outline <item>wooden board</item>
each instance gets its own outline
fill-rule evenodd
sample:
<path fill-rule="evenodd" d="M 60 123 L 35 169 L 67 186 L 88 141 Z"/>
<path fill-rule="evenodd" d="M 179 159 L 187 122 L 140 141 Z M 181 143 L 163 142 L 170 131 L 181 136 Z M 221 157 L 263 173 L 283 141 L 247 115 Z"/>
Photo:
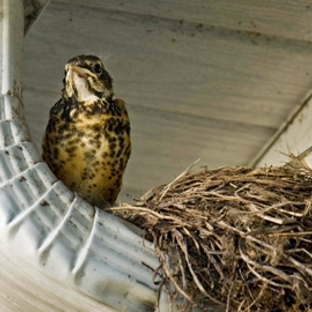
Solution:
<path fill-rule="evenodd" d="M 154 17 L 160 19 L 174 20 L 178 21 L 182 24 L 185 22 L 192 22 L 200 28 L 208 26 L 215 26 L 234 30 L 238 32 L 242 31 L 246 32 L 266 34 L 270 36 L 281 37 L 290 39 L 312 41 L 312 3 L 308 0 L 261 0 L 237 0 L 233 1 L 229 0 L 194 0 L 190 1 L 172 0 L 160 0 L 156 1 L 150 0 L 140 1 L 136 0 L 118 1 L 110 0 L 106 1 L 98 0 L 91 0 L 87 2 L 83 0 L 67 0 L 58 2 L 69 4 L 78 5 L 87 8 L 108 11 L 113 13 L 118 12 Z"/>

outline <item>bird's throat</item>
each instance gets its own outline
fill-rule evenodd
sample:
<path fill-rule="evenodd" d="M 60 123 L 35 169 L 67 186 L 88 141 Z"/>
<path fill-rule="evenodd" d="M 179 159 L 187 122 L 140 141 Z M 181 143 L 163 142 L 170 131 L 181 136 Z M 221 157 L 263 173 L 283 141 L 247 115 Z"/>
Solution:
<path fill-rule="evenodd" d="M 66 93 L 68 97 L 72 98 L 76 98 L 79 103 L 83 103 L 87 105 L 93 103 L 99 99 L 97 95 L 95 95 L 89 81 L 85 78 L 74 72 L 69 72 L 66 78 Z"/>

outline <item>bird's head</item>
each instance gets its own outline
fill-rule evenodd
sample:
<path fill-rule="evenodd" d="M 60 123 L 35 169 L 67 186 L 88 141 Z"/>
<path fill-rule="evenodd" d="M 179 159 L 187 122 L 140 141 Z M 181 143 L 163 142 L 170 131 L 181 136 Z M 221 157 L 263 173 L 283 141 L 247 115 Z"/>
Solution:
<path fill-rule="evenodd" d="M 75 97 L 79 102 L 92 102 L 96 99 L 101 98 L 109 98 L 113 96 L 112 78 L 106 70 L 102 62 L 98 57 L 91 55 L 79 55 L 69 60 L 65 66 L 65 76 L 63 80 L 64 85 L 63 96 L 67 98 Z"/>

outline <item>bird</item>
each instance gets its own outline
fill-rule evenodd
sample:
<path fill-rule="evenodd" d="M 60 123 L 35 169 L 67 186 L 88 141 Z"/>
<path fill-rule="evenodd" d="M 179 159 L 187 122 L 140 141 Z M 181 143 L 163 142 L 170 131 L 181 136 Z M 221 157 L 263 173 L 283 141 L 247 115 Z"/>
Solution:
<path fill-rule="evenodd" d="M 129 116 L 124 101 L 120 99 L 114 99 L 113 80 L 99 57 L 85 54 L 73 57 L 66 62 L 62 93 L 61 97 L 50 110 L 48 123 L 42 140 L 42 157 L 56 177 L 60 180 L 71 190 L 77 193 L 86 201 L 92 205 L 104 209 L 114 204 L 121 189 L 123 177 L 131 152 L 130 127 Z"/>

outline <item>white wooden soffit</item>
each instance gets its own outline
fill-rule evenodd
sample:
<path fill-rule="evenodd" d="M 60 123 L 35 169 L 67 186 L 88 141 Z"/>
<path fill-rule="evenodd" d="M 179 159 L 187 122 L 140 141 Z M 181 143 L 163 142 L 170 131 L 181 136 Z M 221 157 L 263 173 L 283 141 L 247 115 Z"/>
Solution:
<path fill-rule="evenodd" d="M 252 162 L 251 161 L 250 166 L 268 166 L 272 165 L 279 166 L 283 165 L 291 160 L 288 155 L 292 154 L 297 155 L 302 154 L 300 158 L 310 158 L 310 148 L 312 144 L 312 93 L 310 93 L 294 110 L 271 139 L 262 149 Z"/>
<path fill-rule="evenodd" d="M 47 1 L 0 0 L 0 10 L 3 17 L 0 21 L 1 42 L 0 47 L 0 80 L 1 84 L 0 105 L 0 261 L 1 268 L 0 289 L 0 301 L 1 311 L 130 311 L 143 312 L 154 311 L 157 298 L 157 289 L 152 280 L 151 268 L 156 268 L 160 264 L 154 255 L 152 243 L 142 241 L 140 230 L 122 220 L 89 205 L 67 189 L 52 173 L 42 160 L 32 141 L 25 121 L 21 96 L 21 72 L 23 56 L 24 14 L 26 8 L 26 29 L 29 27 Z M 160 311 L 168 311 L 166 296 L 162 296 Z M 28 7 L 35 4 L 36 13 L 32 15 Z M 32 16 L 31 20 L 27 20 L 27 16 Z"/>

